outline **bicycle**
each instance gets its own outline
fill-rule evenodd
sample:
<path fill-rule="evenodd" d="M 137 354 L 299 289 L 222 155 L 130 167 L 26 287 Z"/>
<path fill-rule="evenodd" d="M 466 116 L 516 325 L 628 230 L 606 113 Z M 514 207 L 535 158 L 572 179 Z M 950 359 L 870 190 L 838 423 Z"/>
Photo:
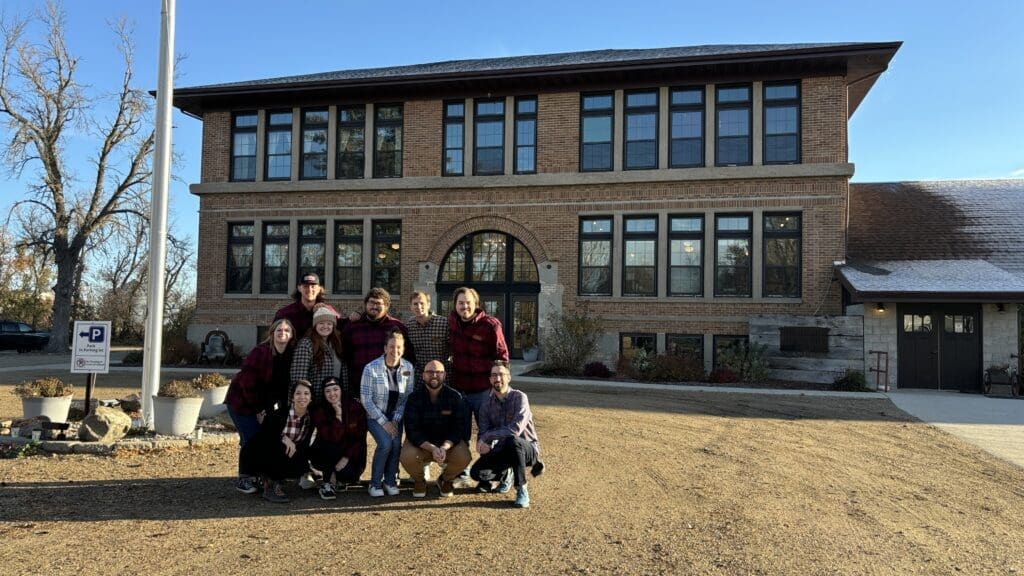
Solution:
<path fill-rule="evenodd" d="M 1005 365 L 991 367 L 986 369 L 983 381 L 983 393 L 987 395 L 991 393 L 994 385 L 1008 385 L 1010 389 L 1010 396 L 1015 397 L 1024 396 L 1024 385 L 1021 380 L 1017 367 L 1018 354 L 1010 354 L 1011 362 Z"/>

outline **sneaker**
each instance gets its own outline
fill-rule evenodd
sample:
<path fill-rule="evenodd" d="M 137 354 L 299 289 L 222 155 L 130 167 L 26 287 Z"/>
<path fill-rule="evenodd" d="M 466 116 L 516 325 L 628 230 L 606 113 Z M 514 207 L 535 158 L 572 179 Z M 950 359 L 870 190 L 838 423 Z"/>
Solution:
<path fill-rule="evenodd" d="M 274 503 L 288 503 L 290 500 L 279 482 L 271 482 L 266 484 L 263 493 L 263 498 L 268 501 Z"/>
<path fill-rule="evenodd" d="M 398 496 L 400 492 L 399 487 L 385 484 L 384 489 L 388 496 Z"/>
<path fill-rule="evenodd" d="M 372 485 L 368 487 L 368 492 L 370 496 L 376 498 L 384 496 L 384 492 L 382 488 L 373 486 Z"/>
<path fill-rule="evenodd" d="M 253 478 L 249 476 L 239 476 L 235 482 L 235 486 L 236 490 L 244 494 L 254 494 L 259 491 L 259 490 L 255 483 Z"/>
<path fill-rule="evenodd" d="M 453 495 L 454 491 L 453 482 L 446 480 L 442 477 L 437 480 L 437 485 L 439 489 L 440 495 L 443 497 L 449 497 Z"/>
<path fill-rule="evenodd" d="M 332 500 L 336 499 L 336 493 L 333 487 L 330 482 L 324 482 L 319 489 L 319 495 L 321 499 L 326 500 Z"/>
<path fill-rule="evenodd" d="M 426 480 L 414 480 L 413 498 L 424 498 L 426 495 Z"/>
<path fill-rule="evenodd" d="M 477 485 L 477 491 L 481 493 L 489 493 L 494 492 L 494 486 L 493 482 L 489 481 L 480 481 Z"/>
<path fill-rule="evenodd" d="M 299 479 L 298 483 L 300 488 L 304 490 L 308 490 L 316 487 L 316 482 L 311 472 L 308 472 Z"/>
<path fill-rule="evenodd" d="M 545 465 L 542 461 L 538 460 L 531 468 L 531 473 L 533 477 L 537 477 L 541 475 L 545 469 Z"/>
<path fill-rule="evenodd" d="M 521 486 L 517 487 L 516 498 L 514 502 L 514 507 L 519 508 L 526 508 L 530 507 L 530 500 L 528 490 L 526 484 Z"/>
<path fill-rule="evenodd" d="M 499 483 L 497 487 L 494 491 L 503 494 L 508 493 L 511 489 L 514 479 L 512 470 L 507 470 L 504 474 L 502 479 Z"/>

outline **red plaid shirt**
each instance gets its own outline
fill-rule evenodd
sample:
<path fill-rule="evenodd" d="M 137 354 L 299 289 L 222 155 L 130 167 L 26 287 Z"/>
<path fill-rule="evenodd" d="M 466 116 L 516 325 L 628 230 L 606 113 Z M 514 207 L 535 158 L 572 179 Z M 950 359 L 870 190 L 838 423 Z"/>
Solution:
<path fill-rule="evenodd" d="M 294 408 L 290 408 L 286 420 L 285 425 L 282 431 L 282 437 L 287 437 L 297 442 L 306 437 L 306 431 L 310 420 L 308 411 L 300 417 L 295 414 Z"/>

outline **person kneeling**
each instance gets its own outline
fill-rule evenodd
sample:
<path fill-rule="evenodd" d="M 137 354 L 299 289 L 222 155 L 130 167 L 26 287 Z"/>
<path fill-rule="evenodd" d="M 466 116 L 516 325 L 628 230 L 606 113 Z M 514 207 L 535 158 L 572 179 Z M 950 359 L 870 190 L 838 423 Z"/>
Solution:
<path fill-rule="evenodd" d="M 355 398 L 343 393 L 343 388 L 337 378 L 330 376 L 323 380 L 325 402 L 312 410 L 312 420 L 316 430 L 316 437 L 311 448 L 310 458 L 313 466 L 325 475 L 319 490 L 320 497 L 325 500 L 335 499 L 335 487 L 357 483 L 365 468 L 367 455 L 367 427 L 365 410 Z"/>
<path fill-rule="evenodd" d="M 309 441 L 312 431 L 308 409 L 312 396 L 312 386 L 308 381 L 300 380 L 295 383 L 291 396 L 292 405 L 266 415 L 256 436 L 242 448 L 241 457 L 246 469 L 253 470 L 264 478 L 263 497 L 270 502 L 285 503 L 290 500 L 283 490 L 281 483 L 284 478 L 297 478 L 309 471 L 308 454 Z"/>
<path fill-rule="evenodd" d="M 489 397 L 483 403 L 478 414 L 478 434 L 477 451 L 481 455 L 470 471 L 472 478 L 480 483 L 480 488 L 486 491 L 508 491 L 501 487 L 493 490 L 493 482 L 505 476 L 511 470 L 516 492 L 515 506 L 521 508 L 530 507 L 530 500 L 527 488 L 526 467 L 531 467 L 532 476 L 539 476 L 543 471 L 544 465 L 539 458 L 540 449 L 532 414 L 526 393 L 510 388 L 511 375 L 507 361 L 499 360 L 495 362 L 490 374 L 491 389 Z"/>
<path fill-rule="evenodd" d="M 445 384 L 445 369 L 442 362 L 433 359 L 424 366 L 423 385 L 417 388 L 406 402 L 405 415 L 406 440 L 401 449 L 400 458 L 402 466 L 408 471 L 414 482 L 413 497 L 421 498 L 426 496 L 425 467 L 434 462 L 443 467 L 437 483 L 441 496 L 451 496 L 453 492 L 453 481 L 472 460 L 468 445 L 468 432 L 470 425 L 470 415 L 468 405 L 460 393 Z"/>

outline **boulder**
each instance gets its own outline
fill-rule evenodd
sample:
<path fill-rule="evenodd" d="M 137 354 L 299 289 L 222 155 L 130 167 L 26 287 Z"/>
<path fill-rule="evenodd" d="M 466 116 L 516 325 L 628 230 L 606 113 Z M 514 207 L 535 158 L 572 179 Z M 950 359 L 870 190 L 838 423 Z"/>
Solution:
<path fill-rule="evenodd" d="M 141 397 L 137 394 L 133 394 L 123 398 L 119 399 L 119 403 L 122 410 L 126 413 L 132 413 L 142 411 Z"/>
<path fill-rule="evenodd" d="M 124 437 L 131 427 L 131 418 L 120 409 L 98 406 L 94 413 L 84 419 L 79 429 L 79 439 L 83 441 L 110 443 L 114 442 Z"/>

